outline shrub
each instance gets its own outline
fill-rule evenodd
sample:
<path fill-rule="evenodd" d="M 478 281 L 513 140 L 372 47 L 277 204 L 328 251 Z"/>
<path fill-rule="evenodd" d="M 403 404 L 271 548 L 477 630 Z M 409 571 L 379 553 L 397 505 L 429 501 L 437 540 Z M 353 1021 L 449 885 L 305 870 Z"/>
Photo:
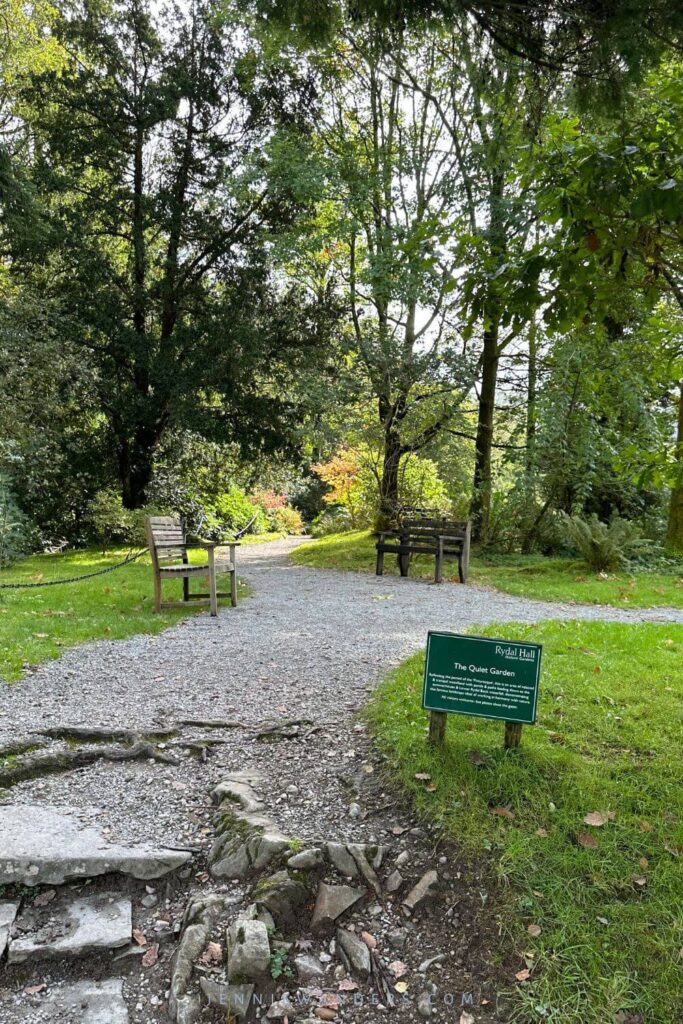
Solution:
<path fill-rule="evenodd" d="M 6 566 L 29 550 L 30 545 L 29 536 L 30 531 L 28 522 L 15 500 L 8 483 L 4 477 L 0 476 L 0 566 Z"/>
<path fill-rule="evenodd" d="M 97 492 L 89 505 L 88 519 L 93 537 L 101 546 L 103 554 L 114 542 L 129 543 L 135 539 L 136 527 L 139 531 L 139 516 L 124 508 L 120 492 L 113 488 L 106 488 Z"/>
<path fill-rule="evenodd" d="M 244 491 L 237 487 L 232 487 L 229 491 L 223 494 L 216 500 L 213 512 L 215 516 L 216 525 L 224 531 L 235 533 L 245 530 L 249 527 L 249 532 L 257 534 L 265 532 L 268 526 L 267 519 L 262 508 L 251 500 Z M 210 518 L 207 514 L 205 530 Z"/>
<path fill-rule="evenodd" d="M 586 519 L 580 517 L 563 514 L 562 519 L 568 542 L 588 564 L 592 568 L 597 571 L 604 571 L 617 569 L 625 563 L 627 559 L 647 544 L 642 538 L 641 531 L 634 523 L 616 516 L 608 524 L 601 522 L 595 514 Z"/>
<path fill-rule="evenodd" d="M 270 518 L 270 522 L 274 531 L 279 532 L 283 532 L 289 535 L 301 535 L 304 531 L 304 522 L 301 513 L 296 509 L 289 506 L 285 506 L 276 510 Z"/>
<path fill-rule="evenodd" d="M 336 533 L 348 532 L 355 529 L 351 516 L 346 508 L 340 506 L 327 509 L 314 519 L 311 529 L 312 536 L 317 537 L 321 537 Z"/>

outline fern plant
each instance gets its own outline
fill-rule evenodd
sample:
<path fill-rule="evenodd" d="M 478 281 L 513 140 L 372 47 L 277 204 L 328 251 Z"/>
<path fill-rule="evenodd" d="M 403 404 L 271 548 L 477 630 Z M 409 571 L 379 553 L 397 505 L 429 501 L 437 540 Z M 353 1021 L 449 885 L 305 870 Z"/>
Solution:
<path fill-rule="evenodd" d="M 601 522 L 594 513 L 587 520 L 580 517 L 563 514 L 562 520 L 567 540 L 590 567 L 598 572 L 619 569 L 633 554 L 647 546 L 647 541 L 643 540 L 640 530 L 634 523 L 616 516 L 608 523 Z"/>

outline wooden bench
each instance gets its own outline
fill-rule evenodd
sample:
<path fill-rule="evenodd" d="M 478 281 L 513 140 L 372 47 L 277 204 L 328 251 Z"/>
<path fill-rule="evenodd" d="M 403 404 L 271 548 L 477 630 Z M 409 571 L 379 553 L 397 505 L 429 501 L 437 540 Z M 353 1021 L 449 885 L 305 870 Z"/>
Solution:
<path fill-rule="evenodd" d="M 145 523 L 147 540 L 152 560 L 154 575 L 155 608 L 158 613 L 164 608 L 181 607 L 192 601 L 209 602 L 212 617 L 217 615 L 217 602 L 219 597 L 230 597 L 232 606 L 237 605 L 237 582 L 235 552 L 237 541 L 224 545 L 230 549 L 230 562 L 219 566 L 219 571 L 230 573 L 230 594 L 217 592 L 215 551 L 217 543 L 206 541 L 187 542 L 184 523 L 180 518 L 153 516 L 146 518 Z M 163 579 L 183 579 L 183 602 L 162 602 L 162 583 Z M 188 551 L 197 548 L 207 550 L 207 564 L 189 565 Z M 208 585 L 208 593 L 190 593 L 189 582 L 192 577 L 206 578 Z M 167 564 L 180 560 L 182 564 Z"/>
<path fill-rule="evenodd" d="M 441 583 L 443 578 L 443 563 L 445 558 L 457 558 L 460 583 L 467 583 L 469 563 L 471 525 L 470 521 L 458 521 L 439 516 L 435 517 L 418 516 L 414 518 L 402 518 L 398 529 L 379 532 L 376 547 L 377 552 L 376 575 L 382 575 L 385 553 L 397 553 L 399 570 L 402 577 L 408 576 L 411 555 L 423 553 L 435 556 L 435 583 Z"/>

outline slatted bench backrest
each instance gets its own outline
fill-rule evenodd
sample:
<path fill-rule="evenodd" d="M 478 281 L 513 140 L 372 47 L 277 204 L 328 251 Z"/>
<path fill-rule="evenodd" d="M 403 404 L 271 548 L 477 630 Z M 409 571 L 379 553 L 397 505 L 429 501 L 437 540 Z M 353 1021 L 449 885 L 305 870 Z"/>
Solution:
<path fill-rule="evenodd" d="M 152 516 L 147 518 L 146 529 L 148 544 L 154 565 L 157 569 L 160 562 L 176 561 L 184 556 L 186 539 L 183 519 L 178 518 L 159 516 Z"/>
<path fill-rule="evenodd" d="M 417 538 L 431 539 L 440 535 L 459 539 L 464 543 L 468 537 L 469 529 L 469 521 L 460 521 L 443 518 L 421 518 L 405 518 L 400 521 L 399 530 L 404 530 L 413 537 Z"/>

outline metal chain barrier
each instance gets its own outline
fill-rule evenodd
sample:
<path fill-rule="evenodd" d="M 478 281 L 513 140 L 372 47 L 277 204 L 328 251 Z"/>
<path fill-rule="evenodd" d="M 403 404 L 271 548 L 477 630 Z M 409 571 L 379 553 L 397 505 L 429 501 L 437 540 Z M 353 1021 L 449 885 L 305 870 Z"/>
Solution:
<path fill-rule="evenodd" d="M 31 583 L 0 583 L 0 590 L 13 589 L 31 589 L 78 582 L 82 580 L 88 579 L 107 574 L 136 561 L 149 549 L 145 547 L 135 555 L 129 555 L 121 562 L 111 566 L 89 573 L 77 576 L 55 580 L 51 580 Z"/>

